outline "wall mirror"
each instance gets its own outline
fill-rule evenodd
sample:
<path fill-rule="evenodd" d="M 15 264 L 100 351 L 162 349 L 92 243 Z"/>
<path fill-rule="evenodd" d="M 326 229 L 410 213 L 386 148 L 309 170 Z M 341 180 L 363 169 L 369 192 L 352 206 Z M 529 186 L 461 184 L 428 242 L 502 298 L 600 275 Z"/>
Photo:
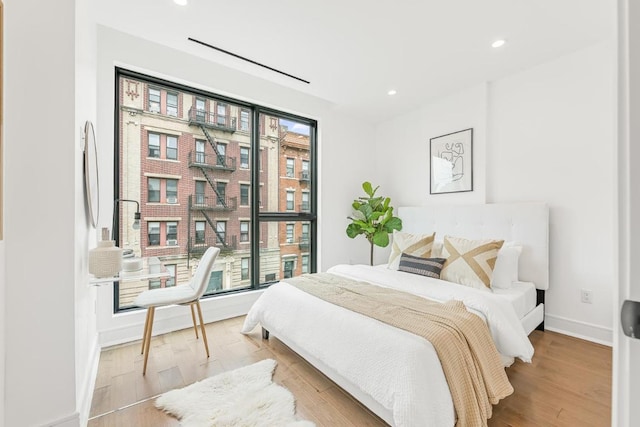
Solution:
<path fill-rule="evenodd" d="M 86 121 L 84 131 L 84 165 L 85 181 L 86 197 L 88 208 L 89 219 L 93 227 L 97 227 L 99 210 L 99 187 L 98 164 L 97 148 L 95 136 L 94 127 L 91 121 Z"/>

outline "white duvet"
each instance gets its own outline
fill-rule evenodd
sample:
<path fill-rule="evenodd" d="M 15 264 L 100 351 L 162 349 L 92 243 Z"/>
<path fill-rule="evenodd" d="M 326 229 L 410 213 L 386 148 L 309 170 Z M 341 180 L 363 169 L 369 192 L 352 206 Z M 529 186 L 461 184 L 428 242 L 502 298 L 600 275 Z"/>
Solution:
<path fill-rule="evenodd" d="M 454 426 L 455 415 L 449 389 L 436 353 L 432 345 L 425 339 L 314 297 L 282 281 L 268 288 L 249 311 L 242 329 L 242 333 L 249 333 L 259 324 L 276 336 L 285 337 L 287 341 L 304 350 L 331 368 L 389 411 L 396 426 Z M 533 348 L 513 308 L 506 300 L 488 292 L 425 277 L 388 269 L 384 266 L 373 267 L 362 265 L 339 265 L 328 269 L 329 273 L 409 292 L 439 301 L 460 300 L 472 311 L 478 314 L 487 322 L 498 351 L 504 356 L 529 362 L 533 354 Z"/>

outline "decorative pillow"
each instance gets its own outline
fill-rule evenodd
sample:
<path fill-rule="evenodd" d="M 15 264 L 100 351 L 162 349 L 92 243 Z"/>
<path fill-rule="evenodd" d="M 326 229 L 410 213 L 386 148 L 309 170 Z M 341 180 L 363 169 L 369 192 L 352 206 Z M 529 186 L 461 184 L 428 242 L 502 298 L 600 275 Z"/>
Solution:
<path fill-rule="evenodd" d="M 431 257 L 441 257 L 442 253 L 443 245 L 443 241 L 437 240 L 435 240 L 432 247 Z"/>
<path fill-rule="evenodd" d="M 520 255 L 522 251 L 522 246 L 517 245 L 515 242 L 505 242 L 501 249 L 499 250 L 491 281 L 491 287 L 494 288 L 507 289 L 511 288 L 512 283 L 519 280 L 518 264 Z"/>
<path fill-rule="evenodd" d="M 503 240 L 471 240 L 449 236 L 445 236 L 442 256 L 448 258 L 441 273 L 441 278 L 448 281 L 480 289 L 490 289 L 492 276 L 498 253 L 504 242 Z"/>
<path fill-rule="evenodd" d="M 438 279 L 440 278 L 440 273 L 447 259 L 444 258 L 426 258 L 418 257 L 402 253 L 400 259 L 399 266 L 399 270 L 410 273 L 417 274 Z"/>
<path fill-rule="evenodd" d="M 394 230 L 393 235 L 392 247 L 388 262 L 388 269 L 398 270 L 400 259 L 400 255 L 403 253 L 423 258 L 427 258 L 431 256 L 431 251 L 434 239 L 435 233 L 428 235 L 416 235 Z"/>

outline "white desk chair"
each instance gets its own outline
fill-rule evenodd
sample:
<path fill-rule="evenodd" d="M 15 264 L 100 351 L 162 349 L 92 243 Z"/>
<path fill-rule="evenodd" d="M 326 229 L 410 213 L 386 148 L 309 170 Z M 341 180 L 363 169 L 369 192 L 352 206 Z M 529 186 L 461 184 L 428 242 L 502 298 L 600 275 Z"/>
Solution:
<path fill-rule="evenodd" d="M 198 335 L 196 320 L 194 310 L 194 304 L 197 309 L 200 325 L 207 356 L 209 358 L 209 349 L 199 300 L 206 290 L 214 263 L 220 251 L 218 247 L 209 247 L 202 257 L 193 277 L 188 285 L 182 285 L 166 288 L 161 288 L 144 291 L 136 298 L 135 303 L 136 306 L 147 308 L 147 313 L 143 337 L 141 353 L 144 354 L 143 376 L 146 374 L 147 361 L 148 359 L 155 309 L 156 307 L 172 305 L 189 305 L 191 310 L 192 319 L 197 339 Z"/>

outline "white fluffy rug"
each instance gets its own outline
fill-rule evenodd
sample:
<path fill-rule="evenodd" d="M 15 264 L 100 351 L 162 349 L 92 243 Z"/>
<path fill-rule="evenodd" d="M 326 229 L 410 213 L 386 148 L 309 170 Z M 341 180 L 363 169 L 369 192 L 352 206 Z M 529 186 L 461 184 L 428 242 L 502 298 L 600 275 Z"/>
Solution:
<path fill-rule="evenodd" d="M 272 377 L 276 364 L 276 360 L 266 359 L 254 364 L 208 378 L 181 389 L 173 390 L 165 393 L 156 399 L 155 406 L 177 417 L 184 427 L 274 427 L 278 426 L 295 427 L 315 427 L 314 423 L 295 419 L 295 401 L 293 395 L 287 389 L 272 382 Z"/>

